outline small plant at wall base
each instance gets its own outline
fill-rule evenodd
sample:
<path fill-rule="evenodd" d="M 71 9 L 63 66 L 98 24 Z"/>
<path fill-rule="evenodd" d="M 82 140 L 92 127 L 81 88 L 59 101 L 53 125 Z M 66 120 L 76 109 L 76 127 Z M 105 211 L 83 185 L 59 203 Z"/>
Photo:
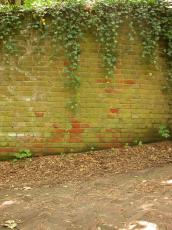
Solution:
<path fill-rule="evenodd" d="M 162 125 L 159 127 L 159 131 L 158 132 L 161 137 L 167 139 L 171 137 L 171 133 L 167 125 Z"/>
<path fill-rule="evenodd" d="M 138 146 L 142 146 L 143 144 L 144 143 L 140 140 L 134 140 L 133 144 Z"/>
<path fill-rule="evenodd" d="M 172 30 L 168 29 L 172 26 L 172 12 L 169 1 L 159 0 L 111 0 L 113 1 L 106 0 L 90 3 L 81 0 L 77 1 L 69 0 L 61 3 L 52 1 L 54 7 L 51 7 L 51 1 L 39 1 L 38 5 L 26 2 L 26 5 L 20 6 L 0 7 L 0 41 L 5 57 L 12 55 L 18 56 L 17 47 L 18 44 L 15 38 L 17 34 L 21 35 L 23 30 L 29 34 L 34 30 L 38 32 L 42 40 L 48 40 L 52 37 L 52 44 L 54 51 L 54 55 L 58 55 L 59 47 L 63 46 L 66 61 L 65 65 L 64 82 L 66 89 L 70 91 L 72 95 L 72 101 L 77 101 L 77 91 L 81 84 L 79 75 L 78 73 L 81 49 L 80 44 L 86 33 L 87 32 L 91 33 L 100 45 L 101 55 L 105 73 L 105 78 L 109 78 L 114 76 L 114 72 L 115 66 L 118 61 L 116 48 L 118 44 L 118 32 L 122 24 L 128 23 L 130 29 L 129 36 L 129 40 L 133 39 L 133 33 L 138 33 L 141 37 L 143 49 L 142 56 L 143 58 L 158 67 L 156 50 L 159 44 L 159 40 L 164 39 L 166 46 L 164 50 L 168 61 L 169 70 L 167 76 L 170 85 L 172 85 Z M 72 113 L 73 111 L 71 104 L 69 99 L 67 106 Z"/>
<path fill-rule="evenodd" d="M 32 157 L 32 152 L 29 150 L 24 150 L 20 151 L 19 153 L 17 153 L 14 155 L 17 160 L 19 160 Z"/>

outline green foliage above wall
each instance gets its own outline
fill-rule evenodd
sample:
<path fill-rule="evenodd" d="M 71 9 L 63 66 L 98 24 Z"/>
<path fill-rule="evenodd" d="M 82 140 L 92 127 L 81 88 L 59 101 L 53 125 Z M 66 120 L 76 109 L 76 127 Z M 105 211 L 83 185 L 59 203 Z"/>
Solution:
<path fill-rule="evenodd" d="M 105 77 L 108 79 L 112 77 L 117 58 L 116 48 L 117 44 L 117 37 L 119 29 L 122 24 L 127 22 L 130 28 L 129 39 L 133 40 L 133 34 L 137 31 L 140 35 L 142 40 L 143 50 L 142 55 L 144 59 L 149 61 L 154 64 L 157 65 L 156 49 L 158 46 L 160 39 L 164 40 L 166 45 L 164 49 L 169 65 L 169 72 L 167 78 L 172 86 L 172 9 L 168 1 L 160 0 L 142 0 L 138 1 L 118 0 L 106 0 L 102 1 L 98 1 L 93 4 L 85 1 L 67 1 L 55 4 L 51 8 L 50 5 L 51 1 L 48 1 L 48 8 L 45 0 L 42 6 L 36 7 L 28 2 L 25 7 L 18 8 L 16 7 L 1 7 L 0 26 L 0 41 L 3 45 L 3 49 L 6 54 L 17 55 L 17 49 L 15 41 L 15 34 L 19 33 L 23 30 L 35 30 L 39 32 L 42 39 L 47 39 L 51 34 L 54 48 L 54 55 L 58 54 L 59 44 L 63 44 L 66 58 L 68 63 L 65 68 L 66 77 L 65 80 L 65 85 L 71 89 L 72 93 L 72 101 L 69 103 L 74 111 L 78 106 L 76 101 L 77 95 L 77 89 L 80 85 L 80 79 L 77 72 L 79 66 L 80 50 L 80 43 L 83 38 L 85 33 L 89 31 L 96 39 L 100 44 L 102 59 L 105 71 Z"/>

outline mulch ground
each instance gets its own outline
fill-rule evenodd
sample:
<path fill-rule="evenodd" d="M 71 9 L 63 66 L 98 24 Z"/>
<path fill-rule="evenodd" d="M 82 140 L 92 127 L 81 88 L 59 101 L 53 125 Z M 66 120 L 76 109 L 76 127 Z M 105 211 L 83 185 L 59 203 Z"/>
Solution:
<path fill-rule="evenodd" d="M 26 186 L 37 187 L 44 185 L 55 185 L 68 182 L 78 182 L 87 180 L 94 177 L 103 175 L 125 173 L 130 171 L 139 170 L 152 167 L 162 166 L 169 163 L 172 163 L 172 141 L 162 142 L 151 144 L 147 144 L 140 146 L 131 147 L 88 152 L 86 153 L 79 153 L 62 155 L 37 157 L 29 159 L 21 160 L 16 162 L 12 161 L 0 161 L 0 188 L 6 188 Z"/>

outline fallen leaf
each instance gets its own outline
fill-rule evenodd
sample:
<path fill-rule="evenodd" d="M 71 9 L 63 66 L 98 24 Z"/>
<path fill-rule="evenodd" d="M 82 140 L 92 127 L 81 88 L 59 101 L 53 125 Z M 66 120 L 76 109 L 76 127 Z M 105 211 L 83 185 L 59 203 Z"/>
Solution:
<path fill-rule="evenodd" d="M 27 187 L 23 187 L 24 190 L 31 190 L 33 188 L 29 187 L 25 186 Z"/>
<path fill-rule="evenodd" d="M 15 201 L 11 200 L 7 200 L 9 201 L 4 201 L 0 206 L 0 207 L 12 205 L 13 204 L 17 202 L 14 200 Z"/>
<path fill-rule="evenodd" d="M 6 227 L 10 229 L 13 229 L 17 227 L 17 223 L 13 220 L 9 220 L 5 221 L 5 222 L 2 226 Z"/>

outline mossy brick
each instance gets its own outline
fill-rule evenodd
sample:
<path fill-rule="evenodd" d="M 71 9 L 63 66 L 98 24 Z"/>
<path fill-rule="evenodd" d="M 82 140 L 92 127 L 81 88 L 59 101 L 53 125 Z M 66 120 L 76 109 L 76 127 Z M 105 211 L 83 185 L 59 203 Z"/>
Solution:
<path fill-rule="evenodd" d="M 42 56 L 35 53 L 30 54 L 24 53 L 23 46 L 21 48 L 23 57 L 19 59 L 18 66 L 9 72 L 2 61 L 0 65 L 1 70 L 0 103 L 0 142 L 1 150 L 0 157 L 5 154 L 9 156 L 9 151 L 13 151 L 25 148 L 27 145 L 35 154 L 55 154 L 59 152 L 75 152 L 90 149 L 93 145 L 97 148 L 105 148 L 115 146 L 122 143 L 131 142 L 139 137 L 145 140 L 155 140 L 157 137 L 157 131 L 160 124 L 169 122 L 172 126 L 172 120 L 171 104 L 172 94 L 163 94 L 161 90 L 166 81 L 166 77 L 167 72 L 164 57 L 159 56 L 159 70 L 148 64 L 141 57 L 141 41 L 136 35 L 135 42 L 129 43 L 127 33 L 128 29 L 126 26 L 119 35 L 119 42 L 117 47 L 118 55 L 117 67 L 113 77 L 108 84 L 105 81 L 105 71 L 103 67 L 102 60 L 98 51 L 100 47 L 93 37 L 89 35 L 86 37 L 81 45 L 80 67 L 78 73 L 81 79 L 81 84 L 77 95 L 80 108 L 77 114 L 73 114 L 67 110 L 66 104 L 73 94 L 65 86 L 65 74 L 62 72 L 66 62 L 62 49 L 56 60 L 49 60 L 52 55 L 51 38 L 46 43 L 41 43 L 41 47 L 45 53 Z M 82 132 L 66 132 L 72 128 L 82 129 Z M 24 45 L 26 37 L 21 35 L 18 41 Z M 77 126 L 72 126 L 72 119 L 78 121 Z M 15 60 L 12 57 L 10 66 L 14 67 Z M 55 132 L 57 129 L 64 130 L 61 133 Z M 114 109 L 118 109 L 118 113 L 113 114 Z M 43 113 L 43 116 L 35 116 L 35 113 L 39 114 Z M 27 40 L 32 40 L 32 37 L 27 37 Z M 113 116 L 108 117 L 109 113 Z M 38 33 L 33 36 L 37 37 Z M 28 47 L 32 49 L 36 47 Z"/>

